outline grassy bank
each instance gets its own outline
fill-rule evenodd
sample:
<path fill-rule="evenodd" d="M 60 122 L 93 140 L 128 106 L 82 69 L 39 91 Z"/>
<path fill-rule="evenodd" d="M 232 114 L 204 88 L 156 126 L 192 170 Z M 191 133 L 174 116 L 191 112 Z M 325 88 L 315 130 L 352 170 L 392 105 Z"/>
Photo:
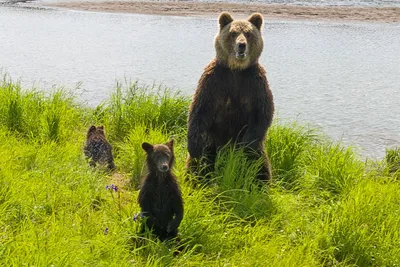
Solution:
<path fill-rule="evenodd" d="M 274 181 L 270 187 L 261 189 L 252 187 L 250 181 L 257 170 L 257 163 L 247 163 L 241 152 L 226 148 L 220 154 L 216 167 L 215 185 L 194 189 L 184 179 L 184 164 L 186 156 L 186 121 L 189 99 L 162 89 L 139 88 L 135 83 L 123 88 L 119 86 L 105 103 L 93 109 L 77 104 L 75 99 L 62 90 L 47 95 L 39 90 L 22 91 L 18 84 L 4 80 L 0 85 L 0 198 L 0 266 L 7 266 L 224 266 L 398 266 L 400 262 L 400 188 L 399 175 L 400 150 L 390 150 L 381 162 L 365 162 L 350 149 L 331 142 L 319 133 L 307 127 L 276 122 L 270 130 L 266 145 L 273 169 Z M 137 235 L 139 223 L 132 218 L 140 210 L 137 201 L 139 180 L 143 172 L 145 154 L 141 147 L 141 142 L 160 143 L 172 137 L 176 139 L 176 163 L 175 172 L 179 178 L 185 204 L 185 214 L 180 229 L 184 251 L 177 257 L 173 257 L 174 245 Z M 105 124 L 106 133 L 114 148 L 117 170 L 113 173 L 89 167 L 82 150 L 87 128 L 93 124 Z M 118 191 L 106 190 L 106 185 L 117 184 Z"/>

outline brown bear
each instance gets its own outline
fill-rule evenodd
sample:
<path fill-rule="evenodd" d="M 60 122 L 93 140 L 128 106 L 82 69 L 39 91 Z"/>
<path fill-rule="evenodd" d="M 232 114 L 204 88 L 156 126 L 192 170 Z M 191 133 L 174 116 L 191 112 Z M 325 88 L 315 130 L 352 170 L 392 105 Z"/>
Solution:
<path fill-rule="evenodd" d="M 259 58 L 263 49 L 263 41 L 261 30 L 263 23 L 262 14 L 254 13 L 246 20 L 234 20 L 229 13 L 224 12 L 219 15 L 219 32 L 216 36 L 215 41 L 216 56 L 205 69 L 199 81 L 198 86 L 191 103 L 188 119 L 188 149 L 189 153 L 188 168 L 193 172 L 203 177 L 213 171 L 217 150 L 230 142 L 243 146 L 249 151 L 249 155 L 255 159 L 262 157 L 264 162 L 257 178 L 263 181 L 271 180 L 271 173 L 268 159 L 264 149 L 264 144 L 268 129 L 272 122 L 274 110 L 273 97 L 266 76 L 266 72 L 259 62 Z"/>
<path fill-rule="evenodd" d="M 105 164 L 107 163 L 109 171 L 115 169 L 114 161 L 112 153 L 112 147 L 106 139 L 104 130 L 104 126 L 91 126 L 87 133 L 86 144 L 84 148 L 84 154 L 89 158 L 91 158 L 90 165 L 94 167 L 96 166 L 96 163 Z"/>
<path fill-rule="evenodd" d="M 183 202 L 180 189 L 175 176 L 171 170 L 175 160 L 173 148 L 174 141 L 171 140 L 165 144 L 154 145 L 144 142 L 141 147 L 147 152 L 147 159 L 148 175 L 144 178 L 138 199 L 141 209 L 141 215 L 146 217 L 146 226 L 162 241 L 177 237 L 178 233 L 178 228 L 183 218 Z"/>

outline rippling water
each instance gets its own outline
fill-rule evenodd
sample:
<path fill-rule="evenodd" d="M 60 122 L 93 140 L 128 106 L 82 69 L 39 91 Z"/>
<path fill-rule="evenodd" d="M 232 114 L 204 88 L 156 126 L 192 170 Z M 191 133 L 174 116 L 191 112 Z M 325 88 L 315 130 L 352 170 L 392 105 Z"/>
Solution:
<path fill-rule="evenodd" d="M 214 55 L 213 39 L 217 31 L 216 19 L 80 12 L 60 10 L 34 10 L 10 7 L 0 7 L 0 67 L 14 78 L 21 77 L 24 85 L 36 84 L 49 89 L 53 85 L 72 87 L 81 82 L 80 98 L 94 106 L 108 97 L 117 80 L 122 81 L 124 77 L 147 84 L 159 83 L 182 90 L 186 94 L 193 94 L 199 77 L 204 67 Z M 371 157 L 382 157 L 386 147 L 400 145 L 400 24 L 371 24 L 267 21 L 264 28 L 265 46 L 261 61 L 268 71 L 268 76 L 273 93 L 279 118 L 309 122 L 319 126 L 335 140 L 360 147 L 360 152 Z"/>

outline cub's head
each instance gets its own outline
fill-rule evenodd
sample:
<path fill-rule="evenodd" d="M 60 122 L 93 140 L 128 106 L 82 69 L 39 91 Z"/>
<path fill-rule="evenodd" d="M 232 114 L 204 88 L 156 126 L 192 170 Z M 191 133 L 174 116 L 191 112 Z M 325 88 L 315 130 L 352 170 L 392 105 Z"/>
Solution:
<path fill-rule="evenodd" d="M 93 135 L 99 136 L 99 135 L 104 137 L 105 135 L 104 130 L 104 126 L 101 126 L 103 125 L 97 127 L 93 125 L 93 126 L 90 127 L 87 133 L 87 139 L 88 139 L 93 136 L 95 136 Z"/>
<path fill-rule="evenodd" d="M 257 63 L 263 49 L 263 40 L 261 30 L 263 22 L 263 18 L 261 14 L 257 13 L 252 14 L 247 20 L 234 20 L 230 14 L 226 12 L 222 12 L 219 17 L 219 32 L 216 36 L 215 41 L 216 57 L 218 62 L 223 64 L 232 69 L 241 70 L 245 69 L 254 64 Z"/>
<path fill-rule="evenodd" d="M 174 140 L 171 140 L 164 144 L 152 145 L 146 142 L 142 143 L 142 148 L 146 151 L 147 155 L 147 162 L 149 170 L 163 173 L 167 172 L 171 169 L 174 162 L 174 152 L 173 150 Z"/>

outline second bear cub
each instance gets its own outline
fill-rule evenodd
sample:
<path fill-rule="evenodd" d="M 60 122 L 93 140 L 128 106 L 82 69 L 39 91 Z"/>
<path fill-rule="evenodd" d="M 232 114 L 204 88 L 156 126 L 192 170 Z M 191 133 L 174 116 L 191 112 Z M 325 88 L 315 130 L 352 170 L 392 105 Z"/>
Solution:
<path fill-rule="evenodd" d="M 175 176 L 171 170 L 174 162 L 173 139 L 165 144 L 152 145 L 148 143 L 144 142 L 141 147 L 147 152 L 147 159 L 148 175 L 144 178 L 141 190 L 139 194 L 139 202 L 143 215 L 147 217 L 146 224 L 161 241 L 177 237 L 178 232 L 178 228 L 183 218 L 183 202 L 180 189 Z"/>
<path fill-rule="evenodd" d="M 86 144 L 84 148 L 84 153 L 87 157 L 91 159 L 90 164 L 91 166 L 95 167 L 97 163 L 103 164 L 107 164 L 109 170 L 115 169 L 114 159 L 112 153 L 112 148 L 110 144 L 105 137 L 104 126 L 91 126 L 87 133 Z"/>

